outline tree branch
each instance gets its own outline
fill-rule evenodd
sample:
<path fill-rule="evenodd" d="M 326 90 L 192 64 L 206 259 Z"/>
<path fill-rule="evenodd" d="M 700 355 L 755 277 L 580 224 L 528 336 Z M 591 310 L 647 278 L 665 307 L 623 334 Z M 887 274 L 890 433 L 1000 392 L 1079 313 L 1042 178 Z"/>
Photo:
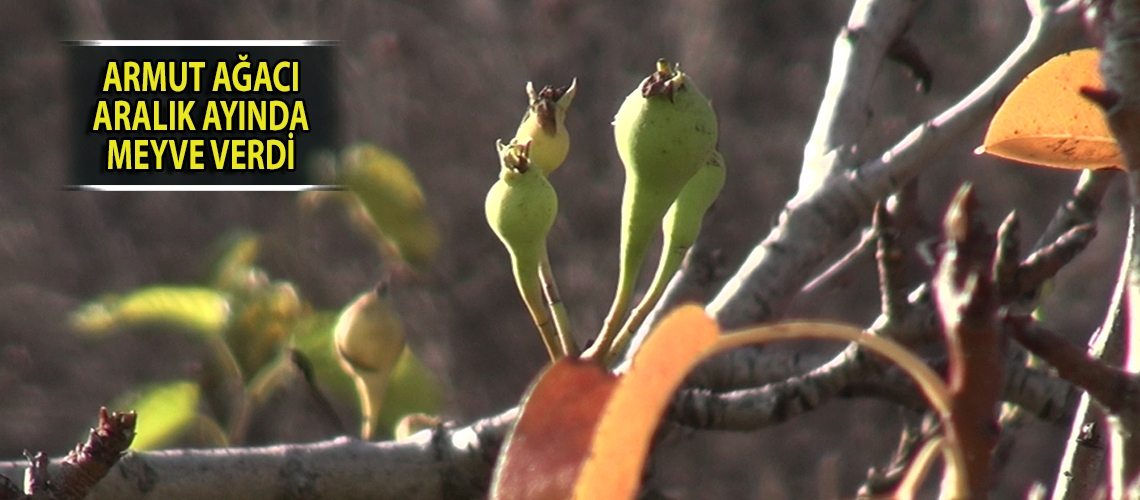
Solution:
<path fill-rule="evenodd" d="M 838 169 L 828 169 L 834 174 L 815 190 L 799 193 L 788 205 L 778 224 L 753 251 L 739 271 L 733 276 L 707 308 L 723 328 L 729 329 L 771 318 L 779 305 L 801 286 L 808 273 L 825 255 L 856 230 L 869 216 L 874 203 L 916 175 L 920 169 L 963 133 L 988 119 L 1009 91 L 1034 68 L 1058 52 L 1063 45 L 1079 29 L 1079 13 L 1072 1 L 1061 8 L 1046 8 L 1036 15 L 1023 42 L 991 76 L 961 101 L 931 121 L 918 127 L 881 157 L 860 166 L 849 163 Z M 814 169 L 819 158 L 805 158 L 805 169 Z M 902 16 L 879 9 L 878 14 Z M 836 61 L 832 68 L 843 66 L 843 61 Z"/>
<path fill-rule="evenodd" d="M 1105 448 L 1103 440 L 1103 415 L 1100 409 L 1091 404 L 1091 397 L 1086 393 L 1082 393 L 1054 486 L 1054 500 L 1081 500 L 1093 497 L 1104 476 Z M 1130 214 L 1129 227 L 1117 282 L 1102 325 L 1091 337 L 1087 350 L 1089 356 L 1099 359 L 1113 366 L 1122 365 L 1124 358 L 1125 318 L 1123 305 L 1126 273 L 1129 265 L 1136 215 L 1134 211 Z"/>
<path fill-rule="evenodd" d="M 826 162 L 830 176 L 815 189 L 800 192 L 786 207 L 777 225 L 754 249 L 734 276 L 730 278 L 706 309 L 726 331 L 745 325 L 772 319 L 781 307 L 803 284 L 810 272 L 845 239 L 865 224 L 875 203 L 917 175 L 921 169 L 964 133 L 989 118 L 1010 90 L 1034 68 L 1055 54 L 1079 29 L 1079 13 L 1074 0 L 1060 7 L 1047 7 L 1035 12 L 1025 39 L 1003 64 L 977 88 L 957 104 L 929 122 L 921 125 L 879 158 L 860 166 L 853 164 L 853 159 L 834 151 L 823 158 L 805 158 L 805 170 L 819 170 L 818 162 Z M 702 366 L 694 380 L 706 383 L 727 380 L 739 364 L 746 364 L 757 348 L 738 350 Z M 877 15 L 905 18 L 906 14 L 878 9 Z M 844 161 L 842 168 L 833 168 L 831 156 L 841 156 Z M 845 66 L 842 60 L 833 63 L 833 68 Z M 832 116 L 836 114 L 820 112 L 820 116 Z M 840 52 L 837 57 L 847 57 L 846 53 Z"/>
<path fill-rule="evenodd" d="M 1082 88 L 1081 93 L 1101 108 L 1123 157 L 1123 166 L 1127 173 L 1132 213 L 1140 212 L 1140 69 L 1140 2 L 1132 0 L 1122 1 L 1090 0 L 1084 4 L 1087 24 L 1092 36 L 1102 47 L 1099 67 L 1105 89 Z M 1140 479 L 1140 396 L 1134 396 L 1135 400 L 1121 407 L 1115 407 L 1108 418 L 1112 432 L 1109 447 L 1110 495 L 1116 498 L 1124 497 L 1127 486 Z M 1130 375 L 1134 386 L 1140 384 L 1136 374 L 1140 372 L 1140 266 L 1140 245 L 1135 244 L 1137 225 L 1131 227 L 1133 243 L 1127 260 L 1128 270 L 1125 280 L 1125 303 L 1130 311 L 1123 370 Z M 1093 393 L 1100 400 L 1101 395 Z"/>
<path fill-rule="evenodd" d="M 806 194 L 818 190 L 822 183 L 841 174 L 850 167 L 851 155 L 869 121 L 868 102 L 875 78 L 893 45 L 903 36 L 921 2 L 910 0 L 857 0 L 847 23 L 836 39 L 829 78 L 813 129 L 804 149 L 804 162 L 799 181 L 799 194 Z"/>
<path fill-rule="evenodd" d="M 1007 324 L 1014 337 L 1028 349 L 1046 361 L 1057 370 L 1058 376 L 1071 382 L 1086 391 L 1110 412 L 1117 413 L 1140 407 L 1140 378 L 1119 368 L 1111 366 L 1081 350 L 1059 335 L 1047 329 L 1032 319 L 1022 317 L 1010 319 Z"/>
<path fill-rule="evenodd" d="M 263 447 L 128 453 L 88 496 L 88 500 L 121 500 L 160 498 L 171 500 L 208 498 L 222 500 L 284 498 L 391 499 L 405 500 L 483 498 L 488 488 L 492 469 L 500 446 L 516 416 L 514 409 L 462 428 L 438 427 L 397 442 L 364 442 L 349 437 L 318 443 Z M 0 474 L 10 477 L 22 475 L 26 465 L 0 461 Z M 59 471 L 60 460 L 52 460 L 51 471 Z"/>
<path fill-rule="evenodd" d="M 691 388 L 682 390 L 673 401 L 668 419 L 690 428 L 745 431 L 776 425 L 819 408 L 834 398 L 877 398 L 890 401 L 912 410 L 928 410 L 927 402 L 916 384 L 902 370 L 892 367 L 884 370 L 857 349 L 847 348 L 841 357 L 807 373 L 757 387 L 724 392 L 712 392 L 707 389 Z M 1079 393 L 1070 383 L 1052 376 L 1046 371 L 1026 367 L 1010 358 L 1005 363 L 1001 399 L 1022 407 L 1031 414 L 1047 422 L 1057 422 L 1067 417 Z M 948 366 L 947 358 L 929 361 L 937 371 L 944 373 Z"/>

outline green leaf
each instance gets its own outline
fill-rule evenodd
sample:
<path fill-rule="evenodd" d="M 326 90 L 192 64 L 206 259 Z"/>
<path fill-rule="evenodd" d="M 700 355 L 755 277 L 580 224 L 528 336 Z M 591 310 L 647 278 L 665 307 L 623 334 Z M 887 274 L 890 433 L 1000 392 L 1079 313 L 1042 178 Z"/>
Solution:
<path fill-rule="evenodd" d="M 155 324 L 171 324 L 205 336 L 221 335 L 230 319 L 230 304 L 227 295 L 212 289 L 199 287 L 153 286 L 136 290 L 122 297 L 113 296 L 83 305 L 71 315 L 71 323 L 79 332 L 90 335 L 104 335 L 117 332 L 126 328 Z"/>
<path fill-rule="evenodd" d="M 121 411 L 135 411 L 138 415 L 135 437 L 130 448 L 134 450 L 153 450 L 161 448 L 183 435 L 193 424 L 197 423 L 198 407 L 201 392 L 197 382 L 186 380 L 178 380 L 149 386 L 138 392 L 132 392 L 120 397 L 111 407 Z"/>

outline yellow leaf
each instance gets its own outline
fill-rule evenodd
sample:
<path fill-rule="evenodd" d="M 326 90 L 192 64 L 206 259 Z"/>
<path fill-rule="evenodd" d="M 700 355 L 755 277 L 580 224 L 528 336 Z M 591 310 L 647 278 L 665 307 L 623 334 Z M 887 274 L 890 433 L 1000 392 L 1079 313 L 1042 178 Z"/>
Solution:
<path fill-rule="evenodd" d="M 1080 87 L 1103 88 L 1097 64 L 1101 53 L 1096 49 L 1082 49 L 1057 56 L 1030 73 L 1010 94 L 994 116 L 981 147 L 976 151 L 1032 164 L 1071 169 L 1105 168 L 1122 165 L 1121 154 L 1105 120 L 1103 112 L 1079 93 Z"/>
<path fill-rule="evenodd" d="M 188 331 L 207 337 L 221 335 L 230 320 L 231 313 L 229 296 L 211 288 L 184 286 L 152 286 L 137 289 L 122 297 L 110 297 L 84 305 L 70 315 L 71 324 L 81 333 L 95 336 L 113 333 L 125 328 L 156 324 L 169 324 L 183 327 Z"/>

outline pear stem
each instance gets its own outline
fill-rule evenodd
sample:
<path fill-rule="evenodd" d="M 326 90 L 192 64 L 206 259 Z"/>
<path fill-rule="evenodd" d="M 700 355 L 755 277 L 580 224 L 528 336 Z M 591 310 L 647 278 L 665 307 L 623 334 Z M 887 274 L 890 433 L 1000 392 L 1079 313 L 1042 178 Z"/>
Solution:
<path fill-rule="evenodd" d="M 367 441 L 376 439 L 378 430 L 380 413 L 387 387 L 387 376 L 380 379 L 374 379 L 366 374 L 355 373 L 353 377 L 360 400 L 362 418 L 361 439 Z"/>
<path fill-rule="evenodd" d="M 615 339 L 613 345 L 603 358 L 604 365 L 608 366 L 627 349 L 635 333 L 654 308 L 666 289 L 670 280 L 680 267 L 689 246 L 677 245 L 667 234 L 662 247 L 662 255 L 655 275 L 645 295 L 641 301 L 635 308 Z"/>
<path fill-rule="evenodd" d="M 544 248 L 539 270 L 539 274 L 545 296 L 553 318 L 559 342 L 565 355 L 572 357 L 577 357 L 579 353 L 577 344 L 574 340 L 570 327 L 567 312 L 559 291 L 550 261 L 548 252 Z"/>
<path fill-rule="evenodd" d="M 610 310 L 604 321 L 602 331 L 592 347 L 591 346 L 583 356 L 587 358 L 602 361 L 609 358 L 609 353 L 613 346 L 619 330 L 621 321 L 629 307 L 637 273 L 629 271 L 628 260 L 627 258 L 619 271 L 618 288 Z"/>
<path fill-rule="evenodd" d="M 535 324 L 538 329 L 548 353 L 552 360 L 557 360 L 567 355 L 559 338 L 555 323 L 546 305 L 539 276 L 540 260 L 537 255 L 546 255 L 545 243 L 531 255 L 520 255 L 516 252 L 512 252 L 512 264 L 514 276 L 521 296 L 529 311 Z"/>
<path fill-rule="evenodd" d="M 645 203 L 634 205 L 630 202 L 624 202 L 622 218 L 624 227 L 619 250 L 620 259 L 617 290 L 611 308 L 604 321 L 603 328 L 598 338 L 584 356 L 599 361 L 609 358 L 624 318 L 629 308 L 635 286 L 650 243 L 653 237 L 653 231 L 657 229 L 668 207 L 647 207 Z M 627 183 L 625 199 L 632 199 L 631 183 Z"/>

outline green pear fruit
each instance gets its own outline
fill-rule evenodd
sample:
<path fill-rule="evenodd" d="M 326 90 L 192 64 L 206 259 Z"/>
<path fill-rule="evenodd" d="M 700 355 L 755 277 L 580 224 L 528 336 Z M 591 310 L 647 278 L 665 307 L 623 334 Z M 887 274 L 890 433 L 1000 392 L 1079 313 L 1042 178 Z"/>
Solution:
<path fill-rule="evenodd" d="M 694 244 L 701 228 L 703 217 L 719 195 L 725 183 L 726 171 L 723 157 L 718 151 L 714 150 L 705 163 L 683 188 L 681 192 L 664 217 L 662 223 L 666 248 L 674 247 L 686 249 Z"/>
<path fill-rule="evenodd" d="M 565 126 L 566 113 L 576 94 L 576 79 L 567 87 L 555 88 L 548 85 L 536 93 L 532 83 L 528 82 L 526 89 L 529 100 L 528 108 L 516 132 L 515 141 L 520 144 L 531 141 L 529 157 L 531 163 L 540 167 L 545 175 L 549 175 L 563 163 L 568 153 L 570 145 L 570 138 Z"/>
<path fill-rule="evenodd" d="M 622 103 L 613 122 L 617 149 L 627 175 L 623 196 L 618 286 L 614 301 L 595 349 L 605 351 L 610 348 L 628 306 L 643 261 L 658 225 L 685 185 L 699 170 L 715 147 L 718 133 L 716 116 L 708 100 L 700 91 L 690 77 L 676 68 L 670 68 L 665 60 L 658 60 L 657 70 L 644 80 Z"/>
<path fill-rule="evenodd" d="M 335 351 L 343 369 L 353 377 L 361 403 L 362 417 L 362 439 L 371 440 L 382 428 L 379 420 L 390 377 L 405 347 L 404 329 L 396 312 L 378 289 L 360 295 L 342 311 L 333 330 Z"/>
<path fill-rule="evenodd" d="M 520 293 L 541 335 L 553 360 L 566 354 L 559 340 L 551 314 L 544 301 L 540 276 L 540 266 L 546 255 L 546 238 L 556 219 L 558 207 L 557 195 L 541 169 L 531 164 L 529 160 L 530 141 L 520 144 L 514 141 L 504 146 L 500 140 L 496 145 L 499 152 L 501 165 L 499 180 L 490 188 L 485 201 L 485 213 L 488 223 L 507 249 L 511 257 L 513 274 Z"/>

